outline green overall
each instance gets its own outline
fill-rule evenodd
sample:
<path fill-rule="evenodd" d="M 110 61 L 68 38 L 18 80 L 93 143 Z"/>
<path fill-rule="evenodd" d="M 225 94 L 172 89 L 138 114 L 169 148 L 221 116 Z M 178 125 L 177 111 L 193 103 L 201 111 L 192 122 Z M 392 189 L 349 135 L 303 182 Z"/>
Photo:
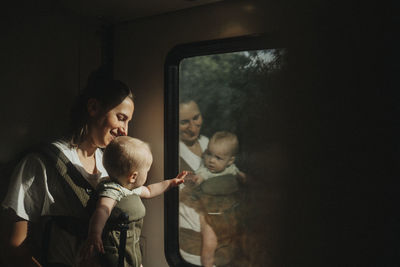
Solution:
<path fill-rule="evenodd" d="M 129 230 L 128 228 L 127 233 L 124 262 L 125 267 L 131 266 L 135 267 L 139 267 L 142 262 L 139 240 L 143 223 L 143 218 L 145 215 L 145 208 L 139 196 L 135 195 L 131 195 L 121 199 L 114 208 L 103 232 L 103 237 L 102 237 L 105 253 L 102 257 L 102 262 L 104 262 L 106 266 L 117 266 L 118 262 L 118 250 L 120 238 L 120 231 L 116 228 L 118 216 L 123 212 L 129 215 Z"/>
<path fill-rule="evenodd" d="M 90 216 L 95 207 L 96 201 L 95 191 L 68 159 L 65 155 L 54 146 L 45 146 L 37 156 L 43 160 L 46 166 L 48 188 L 51 194 L 54 198 L 54 202 L 50 208 L 50 215 L 42 217 L 42 241 L 41 239 L 42 262 L 44 266 L 54 267 L 69 266 L 73 267 L 78 266 L 80 250 L 87 236 L 88 224 Z M 126 246 L 125 261 L 125 266 L 140 266 L 141 262 L 141 258 L 138 241 L 140 236 L 142 222 L 145 212 L 143 204 L 138 196 L 131 196 L 121 200 L 114 208 L 107 227 L 103 233 L 104 237 L 104 245 L 107 253 L 104 257 L 105 266 L 116 266 L 114 258 L 118 258 L 117 250 L 119 242 L 119 232 L 113 225 L 114 219 L 117 218 L 119 213 L 124 212 L 128 213 L 130 221 Z"/>
<path fill-rule="evenodd" d="M 181 192 L 179 200 L 188 206 L 193 208 L 199 213 L 204 215 L 207 222 L 213 229 L 218 239 L 218 244 L 214 257 L 216 266 L 231 266 L 236 251 L 240 236 L 238 221 L 238 208 L 240 201 L 240 194 L 239 185 L 236 177 L 232 175 L 225 175 L 211 178 L 205 181 L 199 185 L 191 188 L 186 186 Z M 179 234 L 180 248 L 189 253 L 196 255 L 201 255 L 201 238 L 200 234 L 187 229 L 181 228 Z"/>

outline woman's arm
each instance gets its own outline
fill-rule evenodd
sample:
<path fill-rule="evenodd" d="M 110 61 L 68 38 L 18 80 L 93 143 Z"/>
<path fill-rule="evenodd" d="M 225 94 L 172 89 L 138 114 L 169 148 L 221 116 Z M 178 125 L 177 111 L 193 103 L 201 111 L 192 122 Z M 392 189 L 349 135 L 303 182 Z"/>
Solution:
<path fill-rule="evenodd" d="M 204 215 L 200 215 L 200 221 L 202 240 L 201 261 L 202 265 L 205 267 L 212 267 L 214 264 L 214 256 L 217 245 L 218 244 L 217 237 L 211 226 L 207 223 L 204 217 Z"/>
<path fill-rule="evenodd" d="M 46 189 L 46 167 L 38 154 L 28 154 L 16 165 L 13 173 L 10 179 L 10 183 L 7 194 L 1 205 L 8 208 L 2 212 L 2 230 L 1 240 L 3 249 L 1 252 L 6 266 L 41 266 L 38 261 L 34 256 L 35 254 L 33 250 L 36 248 L 33 244 L 29 243 L 30 237 L 35 231 L 35 223 L 31 222 L 31 219 L 38 220 L 44 208 L 44 201 L 48 192 Z"/>
<path fill-rule="evenodd" d="M 184 182 L 184 178 L 188 173 L 187 171 L 183 171 L 175 178 L 167 180 L 165 180 L 161 182 L 152 184 L 147 186 L 143 186 L 141 192 L 140 197 L 145 198 L 152 198 L 159 195 L 163 193 L 167 190 L 172 187 L 178 186 L 180 184 Z"/>
<path fill-rule="evenodd" d="M 20 266 L 35 267 L 42 266 L 34 256 L 31 250 L 27 241 L 28 232 L 30 228 L 31 223 L 26 220 L 22 219 L 16 215 L 14 211 L 9 210 L 7 216 L 3 220 L 3 234 L 2 239 L 4 251 L 2 251 L 3 259 L 5 266 L 14 267 Z"/>

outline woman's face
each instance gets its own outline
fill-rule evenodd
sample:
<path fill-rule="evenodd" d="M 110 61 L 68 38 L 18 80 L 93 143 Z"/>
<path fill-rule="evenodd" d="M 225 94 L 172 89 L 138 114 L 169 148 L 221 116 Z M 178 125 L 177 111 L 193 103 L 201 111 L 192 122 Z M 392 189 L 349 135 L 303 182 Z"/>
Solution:
<path fill-rule="evenodd" d="M 188 145 L 192 144 L 197 140 L 199 136 L 202 123 L 202 117 L 198 105 L 193 101 L 186 103 L 181 103 L 179 111 L 179 126 L 180 140 Z"/>
<path fill-rule="evenodd" d="M 131 98 L 126 97 L 120 104 L 112 109 L 105 113 L 101 111 L 101 107 L 96 110 L 98 111 L 91 114 L 92 122 L 89 126 L 89 134 L 92 140 L 91 140 L 96 147 L 105 148 L 115 137 L 124 135 L 124 136 L 128 134 L 128 123 L 132 118 L 134 110 L 134 104 Z"/>

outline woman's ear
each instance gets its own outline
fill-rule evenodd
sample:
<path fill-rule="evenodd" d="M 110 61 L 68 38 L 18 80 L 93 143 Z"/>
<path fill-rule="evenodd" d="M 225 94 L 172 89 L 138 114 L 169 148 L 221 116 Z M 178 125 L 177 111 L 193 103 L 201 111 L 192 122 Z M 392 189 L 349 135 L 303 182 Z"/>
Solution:
<path fill-rule="evenodd" d="M 92 117 L 96 116 L 99 112 L 100 108 L 100 104 L 98 100 L 93 98 L 89 98 L 87 104 L 87 108 L 89 116 L 93 116 Z"/>
<path fill-rule="evenodd" d="M 138 174 L 138 172 L 136 171 L 134 172 L 129 176 L 129 180 L 128 178 L 130 184 L 134 184 L 136 181 Z"/>

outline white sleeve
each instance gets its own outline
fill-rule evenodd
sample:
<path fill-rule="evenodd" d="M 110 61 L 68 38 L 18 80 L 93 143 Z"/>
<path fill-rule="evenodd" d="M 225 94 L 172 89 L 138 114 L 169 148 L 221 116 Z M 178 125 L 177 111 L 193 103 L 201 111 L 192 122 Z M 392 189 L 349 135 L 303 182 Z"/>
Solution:
<path fill-rule="evenodd" d="M 140 196 L 141 195 L 143 186 L 141 186 L 132 190 L 132 194 L 134 194 Z"/>
<path fill-rule="evenodd" d="M 42 160 L 36 154 L 29 154 L 17 165 L 11 177 L 10 183 L 7 194 L 2 204 L 3 207 L 13 209 L 16 213 L 17 216 L 29 221 L 38 221 L 41 215 L 45 215 L 50 205 L 54 201 L 48 189 L 47 182 L 46 168 Z"/>

